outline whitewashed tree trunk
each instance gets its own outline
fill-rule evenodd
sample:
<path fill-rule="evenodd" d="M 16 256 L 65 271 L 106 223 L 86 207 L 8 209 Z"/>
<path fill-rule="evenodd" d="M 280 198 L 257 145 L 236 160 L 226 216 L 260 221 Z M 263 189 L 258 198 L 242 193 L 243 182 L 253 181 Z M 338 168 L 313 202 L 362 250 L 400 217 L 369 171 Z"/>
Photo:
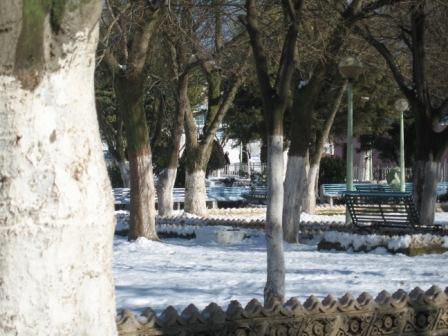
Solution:
<path fill-rule="evenodd" d="M 311 164 L 308 172 L 308 176 L 306 188 L 305 196 L 303 200 L 303 206 L 302 210 L 307 213 L 312 214 L 315 212 L 316 202 L 316 186 L 318 181 L 319 167 L 320 162 L 317 164 Z"/>
<path fill-rule="evenodd" d="M 21 82 L 13 75 L 4 74 L 2 66 L 5 44 L 0 54 L 0 195 L 0 336 L 23 335 L 43 336 L 54 335 L 62 336 L 83 335 L 116 335 L 114 289 L 111 268 L 114 222 L 112 193 L 103 157 L 95 110 L 93 79 L 95 49 L 97 40 L 97 28 L 87 27 L 70 37 L 70 41 L 64 44 L 64 58 L 58 59 L 59 66 L 51 71 L 45 68 L 38 83 L 30 89 L 24 89 Z"/>
<path fill-rule="evenodd" d="M 200 216 L 207 216 L 206 199 L 207 199 L 205 181 L 205 171 L 201 170 L 197 170 L 190 173 L 186 171 L 185 186 L 185 199 L 184 208 L 185 212 L 191 213 Z"/>
<path fill-rule="evenodd" d="M 283 175 L 284 171 L 283 148 L 283 135 L 272 135 L 268 137 L 268 165 L 267 169 L 268 183 L 268 202 L 266 218 L 266 226 L 265 230 L 267 249 L 267 280 L 264 292 L 264 299 L 266 303 L 273 299 L 277 299 L 283 302 L 285 291 L 285 267 L 283 247 L 282 215 L 283 203 Z"/>
<path fill-rule="evenodd" d="M 159 184 L 157 189 L 158 197 L 158 211 L 160 216 L 171 216 L 173 208 L 173 190 L 175 182 L 177 172 L 177 168 L 166 168 L 160 177 Z"/>
<path fill-rule="evenodd" d="M 415 176 L 414 177 L 414 197 L 420 213 L 420 220 L 422 225 L 433 225 L 434 221 L 436 206 L 437 194 L 436 192 L 441 170 L 441 163 L 436 161 L 417 161 L 414 165 Z"/>
<path fill-rule="evenodd" d="M 130 152 L 131 186 L 130 213 L 129 226 L 130 228 L 128 238 L 130 240 L 134 240 L 140 237 L 144 237 L 151 240 L 159 240 L 155 225 L 155 192 L 152 163 L 152 159 L 148 143 L 146 150 L 134 154 Z"/>
<path fill-rule="evenodd" d="M 130 187 L 130 179 L 129 166 L 129 162 L 127 161 L 119 161 L 117 164 L 119 169 L 121 178 L 123 183 L 123 187 L 128 188 Z"/>
<path fill-rule="evenodd" d="M 298 241 L 299 226 L 300 220 L 301 205 L 303 197 L 303 192 L 306 185 L 307 177 L 306 164 L 307 166 L 307 157 L 295 156 L 293 155 L 288 157 L 286 176 L 284 184 L 284 194 L 283 217 L 283 237 L 286 242 L 293 243 Z"/>

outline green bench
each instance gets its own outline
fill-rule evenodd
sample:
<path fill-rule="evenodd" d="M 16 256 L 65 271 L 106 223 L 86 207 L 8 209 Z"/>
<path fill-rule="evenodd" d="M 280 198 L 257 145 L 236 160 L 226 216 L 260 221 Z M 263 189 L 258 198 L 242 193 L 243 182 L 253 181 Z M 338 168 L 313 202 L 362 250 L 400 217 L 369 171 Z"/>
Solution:
<path fill-rule="evenodd" d="M 249 191 L 241 195 L 246 199 L 247 203 L 263 204 L 267 204 L 268 195 L 267 186 L 251 186 Z"/>
<path fill-rule="evenodd" d="M 333 205 L 333 199 L 336 198 L 342 198 L 344 193 L 347 191 L 346 184 L 344 183 L 331 183 L 327 184 L 322 184 L 320 187 L 320 196 L 321 202 L 329 201 L 328 202 L 332 207 Z M 353 187 L 356 188 L 360 185 L 364 186 L 365 185 L 369 185 L 372 183 L 366 182 L 357 182 L 353 184 Z"/>
<path fill-rule="evenodd" d="M 362 231 L 376 232 L 380 230 L 391 232 L 407 230 L 412 231 L 422 226 L 419 218 L 419 214 L 416 208 L 411 194 L 404 192 L 382 192 L 360 191 L 354 192 L 345 192 L 344 196 L 347 207 L 354 226 Z"/>

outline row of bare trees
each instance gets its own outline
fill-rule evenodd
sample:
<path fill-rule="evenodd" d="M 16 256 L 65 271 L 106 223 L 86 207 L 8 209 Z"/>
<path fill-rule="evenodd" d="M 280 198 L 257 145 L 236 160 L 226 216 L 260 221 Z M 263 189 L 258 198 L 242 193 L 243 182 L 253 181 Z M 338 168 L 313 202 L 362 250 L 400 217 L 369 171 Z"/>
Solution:
<path fill-rule="evenodd" d="M 312 187 L 321 153 L 321 145 L 327 136 L 343 93 L 343 82 L 338 80 L 336 64 L 344 54 L 372 55 L 372 50 L 382 57 L 399 89 L 409 102 L 416 122 L 415 196 L 425 224 L 433 223 L 437 172 L 448 147 L 448 131 L 443 120 L 448 115 L 447 82 L 445 74 L 447 50 L 447 7 L 444 1 L 431 0 L 275 1 L 209 1 L 105 0 L 101 16 L 101 0 L 35 2 L 5 0 L 0 2 L 0 62 L 0 140 L 1 144 L 0 181 L 0 334 L 5 335 L 45 335 L 54 330 L 60 335 L 89 334 L 116 335 L 113 284 L 111 270 L 113 219 L 111 191 L 101 153 L 101 145 L 94 105 L 94 64 L 109 80 L 111 91 L 104 90 L 103 99 L 112 101 L 116 108 L 108 108 L 106 116 L 100 114 L 100 124 L 111 131 L 105 138 L 114 148 L 119 162 L 130 162 L 131 210 L 130 240 L 142 236 L 156 240 L 153 169 L 153 140 L 169 129 L 171 150 L 160 188 L 161 212 L 170 213 L 170 196 L 178 160 L 179 140 L 183 128 L 186 134 L 186 211 L 203 214 L 205 210 L 204 175 L 214 136 L 243 81 L 254 76 L 262 100 L 268 143 L 269 202 L 266 221 L 268 266 L 265 301 L 283 300 L 285 292 L 285 270 L 283 254 L 283 238 L 295 242 L 304 189 Z M 156 121 L 167 100 L 162 89 L 148 111 L 148 86 L 161 84 L 174 94 L 175 107 L 170 128 Z M 192 112 L 197 96 L 206 95 L 206 122 L 203 130 L 197 130 Z M 289 131 L 290 155 L 285 182 L 283 178 L 284 115 L 292 115 Z M 330 92 L 331 99 L 326 99 L 328 113 L 317 137 L 313 124 L 323 99 Z M 157 73 L 150 71 L 155 62 L 162 65 Z M 366 63 L 382 64 L 369 58 Z M 95 49 L 99 40 L 100 46 L 95 58 Z M 152 127 L 157 135 L 149 136 Z M 109 120 L 115 110 L 114 123 Z"/>
<path fill-rule="evenodd" d="M 268 251 L 268 279 L 265 297 L 284 298 L 284 267 L 282 241 L 297 242 L 301 210 L 313 213 L 316 199 L 315 193 L 321 157 L 337 112 L 341 107 L 346 84 L 338 74 L 338 62 L 346 55 L 356 53 L 366 58 L 366 63 L 384 71 L 390 66 L 390 80 L 395 79 L 398 87 L 409 101 L 416 116 L 417 134 L 416 199 L 425 222 L 433 223 L 438 168 L 447 148 L 443 139 L 445 127 L 438 122 L 446 112 L 447 102 L 431 94 L 425 68 L 431 63 L 426 58 L 424 35 L 432 29 L 431 38 L 445 30 L 426 25 L 425 16 L 446 11 L 446 7 L 437 1 L 357 0 L 349 2 L 325 2 L 291 1 L 271 2 L 248 0 L 244 3 L 218 0 L 207 3 L 190 0 L 170 2 L 169 8 L 156 1 L 149 5 L 143 1 L 127 2 L 108 0 L 103 17 L 103 45 L 99 53 L 114 77 L 114 89 L 126 131 L 131 180 L 131 227 L 129 239 L 141 236 L 157 240 L 155 229 L 154 189 L 148 131 L 143 107 L 144 79 L 152 71 L 151 60 L 161 56 L 164 60 L 164 80 L 171 83 L 176 103 L 174 120 L 171 126 L 172 139 L 168 163 L 162 172 L 158 189 L 160 215 L 170 215 L 172 208 L 172 190 L 179 162 L 180 140 L 183 130 L 186 136 L 185 157 L 186 181 L 185 211 L 200 215 L 206 215 L 205 175 L 215 135 L 244 80 L 250 76 L 250 83 L 257 83 L 263 107 L 268 149 L 268 183 L 269 197 L 266 222 L 266 232 Z M 193 113 L 192 83 L 201 89 L 206 103 L 205 127 L 201 130 L 197 129 Z M 288 161 L 284 178 L 283 152 L 286 139 L 288 144 Z M 289 115 L 288 133 L 284 132 L 285 112 Z M 413 85 L 406 79 L 411 72 Z M 152 43 L 153 48 L 149 48 L 150 39 L 160 42 Z M 321 120 L 319 124 L 315 122 L 317 114 Z M 386 28 L 393 33 L 382 34 Z M 443 94 L 439 84 L 437 94 Z M 322 104 L 327 112 L 322 116 Z"/>

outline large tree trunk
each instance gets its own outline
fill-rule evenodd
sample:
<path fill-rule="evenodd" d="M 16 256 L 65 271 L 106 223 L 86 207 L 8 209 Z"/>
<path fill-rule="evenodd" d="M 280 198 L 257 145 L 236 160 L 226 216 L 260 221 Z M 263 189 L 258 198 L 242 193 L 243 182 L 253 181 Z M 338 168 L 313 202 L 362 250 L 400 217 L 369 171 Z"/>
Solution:
<path fill-rule="evenodd" d="M 316 163 L 311 161 L 308 172 L 308 176 L 307 181 L 306 190 L 304 194 L 302 206 L 303 206 L 302 211 L 311 214 L 315 213 L 316 199 L 316 188 L 318 181 L 318 177 L 320 164 L 320 160 Z"/>
<path fill-rule="evenodd" d="M 315 101 L 309 98 L 321 85 L 314 80 L 306 86 L 294 91 L 294 100 L 290 111 L 291 115 L 291 122 L 290 135 L 291 141 L 290 148 L 288 152 L 288 160 L 287 171 L 285 181 L 285 191 L 283 209 L 283 228 L 284 240 L 290 243 L 294 243 L 298 241 L 298 235 L 302 202 L 307 181 L 307 175 L 309 160 L 309 146 L 311 135 L 311 128 L 313 107 L 311 102 Z"/>
<path fill-rule="evenodd" d="M 185 212 L 191 213 L 200 216 L 207 216 L 206 199 L 207 199 L 205 183 L 205 170 L 197 170 L 189 171 L 188 168 L 186 172 L 185 185 L 185 201 L 184 206 Z"/>
<path fill-rule="evenodd" d="M 130 159 L 130 174 L 131 178 L 130 201 L 129 240 L 134 240 L 140 237 L 144 237 L 153 240 L 157 240 L 158 238 L 155 226 L 155 193 L 152 164 L 152 157 L 150 153 L 149 143 L 139 151 L 135 152 L 130 151 L 129 155 Z"/>
<path fill-rule="evenodd" d="M 302 198 L 304 188 L 307 184 L 307 165 L 308 157 L 296 156 L 289 155 L 288 158 L 286 175 L 284 185 L 283 223 L 283 237 L 286 242 L 293 243 L 298 242 L 298 238 L 300 217 Z"/>
<path fill-rule="evenodd" d="M 1 0 L 0 5 L 0 26 L 4 28 L 0 36 L 0 128 L 0 330 L 1 336 L 24 335 L 116 335 L 114 290 L 111 266 L 114 225 L 112 193 L 103 157 L 95 109 L 93 77 L 100 1 L 84 1 L 81 8 L 73 8 L 66 17 L 52 17 L 50 28 L 49 15 L 52 4 L 42 5 L 38 2 L 19 2 L 12 0 Z M 62 32 L 52 30 L 58 24 L 67 24 Z M 47 59 L 40 52 L 54 55 Z"/>
<path fill-rule="evenodd" d="M 125 77 L 118 77 L 116 80 L 116 92 L 120 108 L 124 117 L 127 138 L 130 173 L 130 210 L 129 229 L 128 240 L 134 240 L 141 237 L 153 240 L 157 240 L 158 238 L 155 226 L 155 191 L 153 174 L 151 149 L 149 141 L 149 133 L 143 106 L 143 84 L 141 79 L 130 80 Z"/>
<path fill-rule="evenodd" d="M 427 161 L 416 161 L 414 165 L 414 197 L 420 213 L 420 220 L 422 225 L 432 225 L 434 221 L 436 206 L 437 195 L 436 191 L 441 169 L 441 162 L 429 160 Z"/>
<path fill-rule="evenodd" d="M 265 232 L 267 248 L 267 280 L 264 292 L 264 299 L 266 303 L 273 299 L 277 299 L 283 302 L 285 291 L 285 268 L 283 246 L 282 215 L 283 203 L 283 179 L 284 169 L 283 146 L 283 135 L 270 135 L 268 138 L 268 165 L 267 169 L 268 185 L 268 201 Z"/>
<path fill-rule="evenodd" d="M 158 201 L 158 212 L 159 216 L 168 217 L 172 215 L 173 205 L 173 190 L 176 178 L 177 172 L 177 167 L 171 168 L 173 167 L 168 167 L 161 173 L 159 177 L 159 181 L 157 189 Z"/>
<path fill-rule="evenodd" d="M 184 120 L 186 111 L 190 109 L 190 103 L 188 95 L 188 83 L 189 77 L 187 73 L 185 73 L 178 77 L 176 109 L 176 123 L 173 128 L 173 138 L 170 151 L 170 157 L 166 168 L 160 177 L 159 183 L 157 191 L 158 195 L 158 208 L 160 216 L 171 216 L 173 208 L 173 190 L 176 178 L 179 159 L 179 153 L 181 145 L 181 141 L 184 128 Z"/>
<path fill-rule="evenodd" d="M 426 117 L 426 107 L 415 104 L 412 108 L 416 116 L 416 159 L 414 163 L 414 188 L 413 192 L 415 202 L 419 211 L 420 215 L 421 224 L 426 225 L 433 225 L 434 221 L 436 207 L 437 193 L 437 185 L 439 181 L 441 169 L 441 158 L 443 157 L 445 144 L 444 143 L 443 134 L 433 132 L 432 125 Z"/>

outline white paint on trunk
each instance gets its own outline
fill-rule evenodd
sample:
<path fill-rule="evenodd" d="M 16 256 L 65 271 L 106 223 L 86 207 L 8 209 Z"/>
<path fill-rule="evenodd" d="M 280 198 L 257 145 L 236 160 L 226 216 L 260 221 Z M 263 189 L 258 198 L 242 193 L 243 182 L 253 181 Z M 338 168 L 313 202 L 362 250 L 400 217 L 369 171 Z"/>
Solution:
<path fill-rule="evenodd" d="M 423 183 L 421 195 L 416 195 L 417 204 L 420 204 L 419 210 L 420 214 L 420 218 L 421 224 L 430 226 L 433 225 L 436 207 L 437 193 L 437 182 L 438 184 L 441 168 L 440 162 L 432 161 L 419 161 L 415 164 L 418 168 L 416 169 L 417 175 L 417 184 L 420 180 Z M 418 192 L 418 187 L 413 189 Z"/>
<path fill-rule="evenodd" d="M 316 202 L 316 187 L 318 179 L 319 165 L 317 164 L 312 164 L 309 169 L 307 183 L 303 200 L 303 211 L 310 214 L 314 214 L 315 210 Z"/>
<path fill-rule="evenodd" d="M 267 280 L 264 292 L 265 303 L 274 298 L 284 301 L 285 291 L 285 268 L 283 246 L 282 215 L 283 209 L 283 175 L 284 171 L 283 148 L 283 136 L 278 135 L 268 136 L 268 170 L 267 174 L 268 178 L 268 202 L 266 218 L 266 233 L 267 255 Z"/>
<path fill-rule="evenodd" d="M 359 160 L 358 167 L 359 167 L 357 179 L 361 181 L 371 181 L 373 178 L 372 174 L 373 170 L 372 165 L 372 150 L 364 150 L 359 153 Z"/>
<path fill-rule="evenodd" d="M 127 161 L 119 161 L 117 164 L 119 169 L 121 178 L 123 183 L 123 187 L 128 188 L 130 187 L 130 179 L 129 166 L 129 162 Z"/>
<path fill-rule="evenodd" d="M 152 163 L 152 156 L 149 154 L 141 154 L 135 157 L 130 156 L 131 184 L 130 215 L 130 228 L 129 239 L 133 240 L 139 237 L 144 237 L 151 240 L 158 240 L 158 237 L 155 225 L 155 190 Z M 149 149 L 145 152 L 149 153 Z"/>
<path fill-rule="evenodd" d="M 89 32 L 78 33 L 73 44 L 64 46 L 67 57 L 60 61 L 60 69 L 54 72 L 47 72 L 33 92 L 23 90 L 20 83 L 13 77 L 0 76 L 0 298 L 0 332 L 1 336 L 24 335 L 42 336 L 55 335 L 67 336 L 78 335 L 116 335 L 114 289 L 111 268 L 114 222 L 112 194 L 103 156 L 95 110 L 93 76 L 95 61 L 94 57 L 97 38 L 97 30 Z"/>
<path fill-rule="evenodd" d="M 171 216 L 173 208 L 173 190 L 177 173 L 177 168 L 168 168 L 164 170 L 164 171 L 160 179 L 157 191 L 158 195 L 158 211 L 160 216 Z"/>
<path fill-rule="evenodd" d="M 186 172 L 185 187 L 185 199 L 184 208 L 186 212 L 200 216 L 207 216 L 206 199 L 207 199 L 205 181 L 205 171 L 198 170 L 191 173 Z"/>
<path fill-rule="evenodd" d="M 298 241 L 298 237 L 300 217 L 301 205 L 303 196 L 303 192 L 306 185 L 306 170 L 307 158 L 299 156 L 288 156 L 286 176 L 284 184 L 283 224 L 283 230 L 284 240 L 291 243 L 294 243 Z"/>

